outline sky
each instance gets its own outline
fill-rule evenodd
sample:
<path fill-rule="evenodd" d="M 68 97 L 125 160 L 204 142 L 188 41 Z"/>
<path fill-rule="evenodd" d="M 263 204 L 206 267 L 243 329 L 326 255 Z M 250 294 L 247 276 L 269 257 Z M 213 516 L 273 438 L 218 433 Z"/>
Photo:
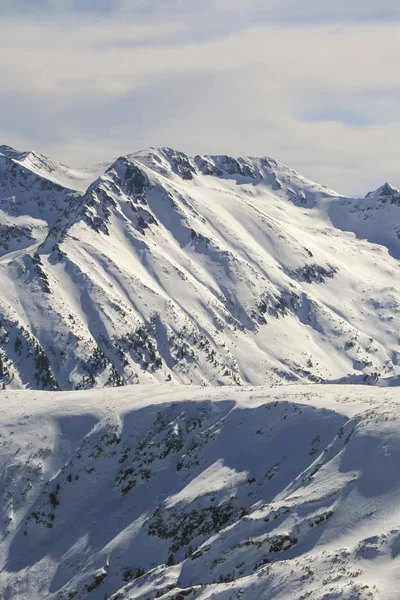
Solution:
<path fill-rule="evenodd" d="M 394 0 L 211 0 L 0 0 L 0 142 L 23 150 L 34 149 L 74 167 L 88 165 L 153 146 L 169 146 L 190 154 L 267 155 L 283 162 L 304 175 L 347 195 L 362 195 L 388 181 L 400 187 L 400 69 L 400 2 Z"/>

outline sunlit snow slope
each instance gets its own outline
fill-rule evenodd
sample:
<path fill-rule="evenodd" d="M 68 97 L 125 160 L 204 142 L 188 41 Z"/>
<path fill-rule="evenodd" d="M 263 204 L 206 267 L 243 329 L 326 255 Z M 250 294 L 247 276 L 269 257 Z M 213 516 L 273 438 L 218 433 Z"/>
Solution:
<path fill-rule="evenodd" d="M 396 388 L 339 385 L 289 386 L 274 389 L 159 385 L 60 393 L 33 391 L 2 392 L 0 419 L 0 598 L 6 600 L 149 600 L 204 600 L 209 598 L 257 600 L 399 599 L 400 584 L 400 398 Z"/>
<path fill-rule="evenodd" d="M 333 381 L 395 382 L 400 373 L 400 306 L 399 271 L 400 245 L 400 193 L 388 184 L 363 199 L 344 198 L 269 158 L 232 158 L 225 156 L 190 157 L 167 148 L 157 148 L 119 158 L 82 193 L 95 171 L 77 172 L 35 153 L 21 153 L 4 146 L 0 148 L 0 385 L 9 388 L 77 389 L 139 383 L 165 382 L 222 385 Z"/>

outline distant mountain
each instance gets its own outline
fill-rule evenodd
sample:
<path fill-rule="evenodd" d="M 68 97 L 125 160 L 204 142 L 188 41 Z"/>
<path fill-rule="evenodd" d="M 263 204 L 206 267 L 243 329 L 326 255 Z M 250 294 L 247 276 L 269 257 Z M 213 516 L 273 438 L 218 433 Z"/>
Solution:
<path fill-rule="evenodd" d="M 103 173 L 106 168 L 110 167 L 110 162 L 101 163 L 93 166 L 82 169 L 73 169 L 57 161 L 55 161 L 39 153 L 32 151 L 21 152 L 6 145 L 0 145 L 0 154 L 10 158 L 15 164 L 19 164 L 37 175 L 64 187 L 82 192 L 84 192 L 93 180 Z"/>
<path fill-rule="evenodd" d="M 189 156 L 168 148 L 154 148 L 119 158 L 99 175 L 95 170 L 76 171 L 33 152 L 22 152 L 0 146 L 0 385 L 9 388 L 75 389 L 161 382 L 222 385 L 273 384 L 348 380 L 376 383 L 400 376 L 400 290 L 398 285 L 400 250 L 400 193 L 388 184 L 363 199 L 346 198 L 325 187 L 312 182 L 277 161 L 265 157 Z"/>
<path fill-rule="evenodd" d="M 392 197 L 393 196 L 398 196 L 400 195 L 400 191 L 396 187 L 391 184 L 387 182 L 382 186 L 377 189 L 377 190 L 367 193 L 366 198 L 374 197 L 377 198 L 388 196 Z"/>

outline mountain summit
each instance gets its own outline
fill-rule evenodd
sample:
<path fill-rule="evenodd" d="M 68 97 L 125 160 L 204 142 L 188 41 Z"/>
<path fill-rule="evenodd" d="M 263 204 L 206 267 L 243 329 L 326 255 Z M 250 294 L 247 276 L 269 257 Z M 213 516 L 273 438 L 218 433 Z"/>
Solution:
<path fill-rule="evenodd" d="M 122 157 L 98 170 L 76 171 L 36 153 L 18 151 L 2 145 L 0 155 L 0 384 L 7 388 L 76 389 L 156 382 L 231 385 L 340 381 L 384 382 L 400 375 L 400 352 L 397 333 L 400 326 L 400 293 L 397 285 L 400 251 L 400 204 L 390 186 L 363 199 L 345 198 L 269 157 L 189 156 L 169 148 L 155 148 Z"/>
<path fill-rule="evenodd" d="M 378 190 L 372 191 L 367 193 L 366 198 L 375 197 L 380 198 L 378 197 L 383 197 L 400 195 L 400 190 L 388 182 L 386 182 L 386 183 L 377 189 Z"/>

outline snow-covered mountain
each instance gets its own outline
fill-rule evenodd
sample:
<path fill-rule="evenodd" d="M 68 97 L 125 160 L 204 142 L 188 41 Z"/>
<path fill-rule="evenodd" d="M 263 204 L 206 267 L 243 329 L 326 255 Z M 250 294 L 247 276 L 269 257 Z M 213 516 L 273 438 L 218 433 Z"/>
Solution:
<path fill-rule="evenodd" d="M 88 186 L 110 166 L 111 162 L 105 162 L 81 169 L 73 169 L 57 161 L 55 161 L 39 153 L 32 151 L 21 152 L 7 145 L 0 145 L 0 153 L 10 159 L 17 165 L 24 167 L 33 173 L 52 182 L 60 185 L 69 189 L 85 192 Z"/>
<path fill-rule="evenodd" d="M 168 148 L 156 148 L 119 158 L 111 164 L 78 171 L 38 154 L 0 146 L 0 426 L 0 600 L 205 600 L 209 598 L 257 600 L 397 599 L 400 583 L 397 566 L 400 544 L 398 513 L 400 430 L 399 415 L 400 353 L 400 192 L 388 183 L 363 198 L 345 198 L 267 157 L 188 156 Z"/>
<path fill-rule="evenodd" d="M 400 449 L 399 396 L 395 388 L 376 388 L 364 386 L 296 385 L 272 389 L 220 387 L 164 386 L 131 386 L 114 390 L 55 393 L 37 391 L 3 392 L 0 419 L 0 599 L 5 600 L 205 600 L 210 598 L 256 600 L 398 600 L 400 585 L 399 471 Z"/>
<path fill-rule="evenodd" d="M 100 175 L 94 170 L 75 171 L 36 153 L 22 153 L 3 145 L 0 149 L 0 385 L 9 388 L 71 389 L 162 382 L 225 385 L 333 381 L 394 382 L 400 374 L 400 287 L 398 283 L 400 251 L 400 192 L 388 184 L 363 199 L 346 198 L 309 180 L 271 158 L 233 158 L 226 156 L 188 156 L 167 148 L 156 148 L 119 158 Z"/>

